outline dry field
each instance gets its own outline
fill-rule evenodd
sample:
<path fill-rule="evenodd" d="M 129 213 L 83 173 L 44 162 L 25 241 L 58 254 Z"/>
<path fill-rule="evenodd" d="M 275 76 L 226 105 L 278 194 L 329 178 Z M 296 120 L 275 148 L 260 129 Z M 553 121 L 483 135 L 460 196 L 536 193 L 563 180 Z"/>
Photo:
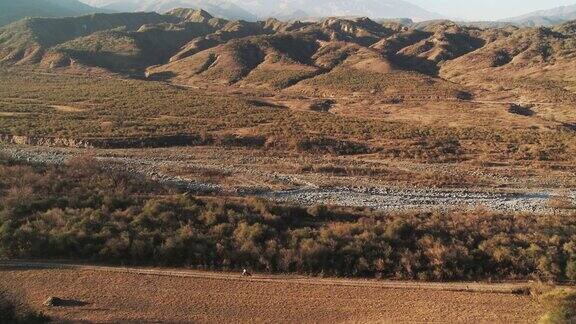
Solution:
<path fill-rule="evenodd" d="M 221 323 L 256 322 L 327 322 L 382 322 L 471 323 L 485 322 L 496 323 L 534 323 L 542 312 L 539 306 L 530 296 L 515 294 L 438 290 L 432 284 L 430 289 L 422 288 L 385 288 L 374 282 L 343 280 L 303 279 L 288 277 L 254 277 L 246 279 L 234 274 L 219 274 L 192 272 L 193 277 L 162 276 L 79 269 L 21 269 L 0 267 L 1 282 L 10 290 L 18 293 L 35 308 L 43 311 L 58 321 L 117 322 L 217 322 Z M 41 304 L 50 296 L 86 303 L 81 306 L 47 308 Z"/>

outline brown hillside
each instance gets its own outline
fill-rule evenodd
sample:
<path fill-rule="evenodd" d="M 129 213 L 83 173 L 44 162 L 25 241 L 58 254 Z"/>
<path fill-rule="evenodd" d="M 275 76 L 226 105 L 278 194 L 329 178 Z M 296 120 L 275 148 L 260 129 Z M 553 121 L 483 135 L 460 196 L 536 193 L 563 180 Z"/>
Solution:
<path fill-rule="evenodd" d="M 236 83 L 247 77 L 243 82 L 269 86 L 273 88 L 283 88 L 297 81 L 301 78 L 317 73 L 318 68 L 310 65 L 312 56 L 318 47 L 317 41 L 309 35 L 278 34 L 273 36 L 260 36 L 231 41 L 227 43 L 180 60 L 173 61 L 167 65 L 153 68 L 148 71 L 150 76 L 166 74 L 175 75 L 174 81 L 192 84 L 196 82 L 214 81 L 218 83 L 229 84 Z"/>
<path fill-rule="evenodd" d="M 576 38 L 572 28 L 574 23 L 561 26 L 555 29 L 539 28 L 520 29 L 471 53 L 443 64 L 440 72 L 441 76 L 455 82 L 462 83 L 482 89 L 500 92 L 505 91 L 515 93 L 515 97 L 530 101 L 561 102 L 576 102 L 575 88 L 576 80 Z"/>
<path fill-rule="evenodd" d="M 574 130 L 573 105 L 576 100 L 575 46 L 576 40 L 574 22 L 550 28 L 483 28 L 459 25 L 445 20 L 405 26 L 400 24 L 378 23 L 366 18 L 329 18 L 316 22 L 284 22 L 274 19 L 258 22 L 230 21 L 216 18 L 202 10 L 176 9 L 165 15 L 152 14 L 100 15 L 61 19 L 27 19 L 0 29 L 0 53 L 6 64 L 40 63 L 43 68 L 93 67 L 132 76 L 147 75 L 149 80 L 161 80 L 217 92 L 239 93 L 255 97 L 273 98 L 269 104 L 286 106 L 297 109 L 322 106 L 322 111 L 334 106 L 333 112 L 355 111 L 363 115 L 373 116 L 372 110 L 387 111 L 408 105 L 416 113 L 424 104 L 435 107 L 425 116 L 439 120 L 443 111 L 454 109 L 465 101 L 482 106 L 482 113 L 503 117 L 503 122 L 513 117 L 515 123 L 567 130 Z M 490 125 L 488 121 L 466 120 L 459 123 Z M 406 113 L 401 120 L 417 117 Z M 351 111 L 343 106 L 355 106 Z"/>
<path fill-rule="evenodd" d="M 30 62 L 35 63 L 39 62 L 47 49 L 51 47 L 79 37 L 87 36 L 100 31 L 122 27 L 128 30 L 136 30 L 146 24 L 153 24 L 170 21 L 169 17 L 153 13 L 131 13 L 129 14 L 96 14 L 87 16 L 67 18 L 28 18 L 11 24 L 0 29 L 0 61 L 24 63 Z"/>

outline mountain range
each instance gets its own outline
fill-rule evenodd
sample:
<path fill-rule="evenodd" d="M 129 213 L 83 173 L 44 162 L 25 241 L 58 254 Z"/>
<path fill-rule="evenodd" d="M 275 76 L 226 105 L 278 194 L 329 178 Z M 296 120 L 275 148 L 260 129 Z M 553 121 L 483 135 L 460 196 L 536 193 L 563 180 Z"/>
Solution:
<path fill-rule="evenodd" d="M 100 79 L 123 79 L 129 82 L 137 81 L 142 90 L 130 94 L 118 88 L 117 96 L 139 96 L 160 84 L 192 91 L 205 111 L 184 120 L 196 112 L 196 107 L 176 116 L 171 110 L 189 107 L 184 102 L 172 101 L 160 118 L 151 118 L 146 111 L 160 111 L 153 101 L 143 100 L 131 114 L 118 117 L 119 125 L 132 116 L 147 119 L 133 126 L 132 135 L 162 128 L 162 133 L 180 134 L 189 122 L 226 126 L 230 119 L 221 116 L 211 99 L 228 94 L 233 95 L 225 104 L 228 116 L 247 113 L 234 126 L 233 132 L 214 133 L 216 140 L 245 145 L 296 147 L 314 151 L 327 146 L 342 152 L 370 152 L 348 141 L 357 139 L 388 148 L 391 139 L 402 143 L 399 149 L 387 151 L 385 156 L 402 156 L 413 147 L 422 147 L 422 152 L 444 155 L 459 151 L 461 145 L 419 144 L 421 136 L 444 138 L 445 134 L 458 134 L 463 143 L 471 138 L 489 139 L 487 143 L 473 146 L 469 152 L 510 152 L 519 158 L 573 155 L 562 143 L 573 143 L 570 137 L 562 137 L 576 130 L 574 111 L 576 104 L 576 21 L 540 28 L 508 26 L 500 28 L 468 26 L 444 20 L 413 24 L 406 20 L 333 17 L 309 21 L 282 21 L 272 18 L 255 22 L 219 18 L 205 11 L 179 8 L 166 13 L 148 12 L 101 14 L 61 18 L 27 18 L 0 28 L 0 68 L 10 71 L 36 70 L 55 77 L 75 74 L 96 76 Z M 97 137 L 113 129 L 100 127 L 109 119 L 99 118 L 87 128 L 83 122 L 87 115 L 68 116 L 65 123 L 74 129 L 71 133 Z M 303 126 L 328 135 L 316 141 L 292 142 Z M 494 124 L 519 131 L 510 135 L 477 128 Z M 53 86 L 54 98 L 50 105 L 75 104 L 81 100 L 62 101 L 59 86 Z M 8 120 L 13 130 L 37 121 L 16 116 Z M 338 116 L 366 116 L 373 120 L 386 118 L 382 124 L 369 124 L 362 120 L 343 120 Z M 308 115 L 306 110 L 324 114 L 335 124 L 319 123 L 316 114 Z M 100 114 L 109 115 L 97 100 L 89 103 Z M 36 87 L 25 84 L 26 98 L 36 96 Z M 268 120 L 269 112 L 282 113 L 282 122 Z M 45 134 L 60 128 L 61 121 L 45 128 Z M 427 121 L 444 128 L 419 128 Z M 536 142 L 546 149 L 534 151 L 530 145 Z M 71 82 L 66 91 L 75 91 L 76 81 Z M 333 134 L 347 134 L 334 142 Z M 261 125 L 252 128 L 251 120 L 258 120 Z M 163 97 L 170 101 L 175 91 Z M 558 137 L 547 137 L 552 130 Z"/>
<path fill-rule="evenodd" d="M 437 19 L 442 17 L 403 0 L 320 0 L 312 2 L 303 0 L 178 0 L 82 0 L 90 5 L 120 11 L 151 11 L 166 12 L 179 7 L 204 9 L 219 17 L 229 19 L 241 19 L 251 21 L 270 17 L 294 19 L 300 19 L 312 17 L 345 16 L 365 16 L 373 18 L 390 18 L 407 17 L 417 20 Z"/>
<path fill-rule="evenodd" d="M 54 17 L 75 16 L 89 14 L 99 12 L 106 12 L 106 10 L 95 8 L 76 0 L 0 0 L 0 26 L 2 26 L 26 17 Z"/>
<path fill-rule="evenodd" d="M 207 10 L 216 16 L 227 19 L 237 20 L 256 21 L 258 17 L 245 9 L 232 2 L 224 0 L 85 0 L 86 3 L 106 9 L 118 12 L 154 12 L 165 13 L 177 8 L 187 8 Z"/>
<path fill-rule="evenodd" d="M 426 10 L 407 1 L 398 0 L 319 0 L 312 3 L 305 0 L 79 0 L 0 0 L 0 27 L 26 17 L 57 17 L 76 16 L 94 13 L 129 12 L 152 12 L 165 13 L 177 8 L 203 9 L 217 17 L 232 20 L 258 21 L 271 17 L 286 21 L 293 20 L 305 20 L 312 21 L 328 17 L 369 17 L 373 19 L 408 18 L 416 22 L 435 20 L 442 20 L 443 16 Z M 511 24 L 524 27 L 545 26 L 553 26 L 576 18 L 576 4 L 531 13 L 498 21 L 466 22 L 461 24 L 482 27 L 501 27 Z"/>
<path fill-rule="evenodd" d="M 576 19 L 576 3 L 575 5 L 563 6 L 547 10 L 543 10 L 534 12 L 516 17 L 505 19 L 502 21 L 510 22 L 522 26 L 550 26 L 562 23 L 568 21 Z"/>
<path fill-rule="evenodd" d="M 302 91 L 337 91 L 354 92 L 386 88 L 391 79 L 403 80 L 393 88 L 402 93 L 411 93 L 402 87 L 402 82 L 411 89 L 417 84 L 420 91 L 460 98 L 458 87 L 443 80 L 469 86 L 481 80 L 484 85 L 502 81 L 504 85 L 511 75 L 529 76 L 536 79 L 573 80 L 566 77 L 574 71 L 575 35 L 575 21 L 552 28 L 482 28 L 460 25 L 447 20 L 407 26 L 393 20 L 378 22 L 365 18 L 328 18 L 313 22 L 283 22 L 272 18 L 256 22 L 226 20 L 215 17 L 203 10 L 176 9 L 164 14 L 152 12 L 105 14 L 60 19 L 42 18 L 24 19 L 0 29 L 0 60 L 6 64 L 38 64 L 47 68 L 94 67 L 117 73 L 164 79 L 191 85 L 208 83 L 280 89 L 290 88 Z"/>
<path fill-rule="evenodd" d="M 164 13 L 180 7 L 206 10 L 218 17 L 233 20 L 257 21 L 272 17 L 282 20 L 316 20 L 325 17 L 369 17 L 373 19 L 396 18 L 409 18 L 417 22 L 431 20 L 437 20 L 445 18 L 440 14 L 431 12 L 407 1 L 401 0 L 319 0 L 312 2 L 305 0 L 81 0 L 96 7 L 119 12 L 154 11 Z M 534 12 L 520 16 L 503 19 L 499 21 L 475 22 L 470 24 L 480 26 L 501 27 L 509 23 L 514 25 L 526 27 L 533 26 L 550 26 L 576 19 L 576 5 L 572 5 Z"/>
<path fill-rule="evenodd" d="M 310 17 L 349 16 L 363 16 L 373 18 L 391 18 L 408 17 L 418 21 L 441 18 L 441 15 L 426 10 L 420 7 L 403 0 L 318 0 L 313 2 L 305 0 L 262 0 L 258 1 L 232 0 L 237 4 L 246 8 L 255 13 L 260 17 L 276 17 L 283 14 L 300 12 L 301 16 L 304 12 Z"/>

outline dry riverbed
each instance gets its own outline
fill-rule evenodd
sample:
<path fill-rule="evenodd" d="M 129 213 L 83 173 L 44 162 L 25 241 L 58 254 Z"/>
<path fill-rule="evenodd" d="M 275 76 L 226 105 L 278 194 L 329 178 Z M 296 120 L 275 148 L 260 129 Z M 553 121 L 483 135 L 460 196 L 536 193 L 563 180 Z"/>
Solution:
<path fill-rule="evenodd" d="M 509 212 L 546 213 L 560 213 L 572 211 L 558 208 L 551 203 L 559 194 L 559 190 L 552 188 L 531 188 L 527 189 L 511 188 L 494 189 L 490 188 L 442 188 L 398 186 L 375 181 L 369 182 L 350 180 L 354 185 L 345 186 L 325 185 L 321 176 L 313 177 L 295 173 L 286 173 L 267 170 L 255 164 L 253 160 L 246 158 L 241 161 L 212 160 L 192 154 L 186 155 L 160 155 L 152 157 L 138 154 L 133 151 L 100 151 L 89 151 L 100 161 L 114 168 L 145 176 L 160 182 L 178 186 L 199 194 L 221 194 L 235 196 L 256 196 L 277 201 L 307 206 L 317 204 L 327 204 L 344 206 L 365 207 L 381 210 L 394 211 L 418 209 L 420 210 L 476 208 Z M 87 153 L 82 150 L 19 146 L 9 146 L 0 151 L 18 160 L 41 163 L 62 164 L 72 157 Z M 216 181 L 207 181 L 189 170 L 198 170 L 227 175 Z M 563 198 L 576 203 L 576 192 L 568 190 L 562 193 Z M 189 171 L 184 174 L 175 170 L 184 169 Z M 228 185 L 226 181 L 232 181 L 234 185 Z"/>

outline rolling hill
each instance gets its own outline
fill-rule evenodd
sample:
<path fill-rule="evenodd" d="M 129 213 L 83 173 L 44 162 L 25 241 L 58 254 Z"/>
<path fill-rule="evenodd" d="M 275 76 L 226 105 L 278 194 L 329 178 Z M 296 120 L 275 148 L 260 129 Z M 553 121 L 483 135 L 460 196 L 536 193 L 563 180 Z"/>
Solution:
<path fill-rule="evenodd" d="M 486 89 L 490 88 L 520 93 L 526 100 L 545 101 L 552 98 L 556 101 L 576 102 L 576 64 L 576 22 L 572 21 L 552 28 L 541 27 L 537 28 L 510 29 L 500 38 L 475 51 L 456 59 L 445 63 L 441 68 L 440 76 L 458 83 Z"/>
<path fill-rule="evenodd" d="M 478 48 L 484 42 L 470 31 L 451 25 L 433 28 L 429 31 L 410 31 L 400 44 L 398 30 L 386 27 L 366 18 L 345 19 L 339 18 L 329 18 L 317 23 L 295 24 L 268 21 L 265 28 L 254 28 L 250 37 L 234 38 L 227 41 L 211 35 L 191 42 L 167 64 L 149 68 L 146 73 L 151 79 L 169 75 L 172 81 L 181 84 L 197 85 L 209 83 L 276 90 L 283 90 L 314 96 L 328 96 L 361 93 L 370 96 L 421 98 L 457 98 L 466 97 L 465 90 L 434 77 L 434 68 L 428 69 L 424 67 L 424 60 L 433 66 L 441 60 L 457 57 Z M 432 39 L 440 39 L 431 48 L 425 49 Z M 215 34 L 222 36 L 222 30 Z"/>
<path fill-rule="evenodd" d="M 34 18 L 22 20 L 0 29 L 0 60 L 9 64 L 39 64 L 46 68 L 94 67 L 113 72 L 199 87 L 210 86 L 255 89 L 316 97 L 328 97 L 358 95 L 396 101 L 400 98 L 421 100 L 432 99 L 469 100 L 486 89 L 501 91 L 515 85 L 514 91 L 505 92 L 513 100 L 519 99 L 537 102 L 543 100 L 575 102 L 573 90 L 576 84 L 574 66 L 576 44 L 573 21 L 553 28 L 520 28 L 509 26 L 502 28 L 482 28 L 441 20 L 407 26 L 389 20 L 379 23 L 368 18 L 328 18 L 315 22 L 283 22 L 272 18 L 256 22 L 218 18 L 203 10 L 176 9 L 164 14 L 148 13 L 100 14 L 69 18 Z"/>
<path fill-rule="evenodd" d="M 0 0 L 0 27 L 21 19 L 27 17 L 57 17 L 76 16 L 99 12 L 105 12 L 106 10 L 94 8 L 79 1 L 73 0 L 19 0 L 15 1 L 11 0 Z"/>
<path fill-rule="evenodd" d="M 19 63 L 37 63 L 41 61 L 48 50 L 53 47 L 66 42 L 91 35 L 102 31 L 120 28 L 125 31 L 134 31 L 145 25 L 169 22 L 174 17 L 164 16 L 154 13 L 132 13 L 130 14 L 97 14 L 77 17 L 59 18 L 27 18 L 6 26 L 0 30 L 0 61 L 9 61 Z"/>

